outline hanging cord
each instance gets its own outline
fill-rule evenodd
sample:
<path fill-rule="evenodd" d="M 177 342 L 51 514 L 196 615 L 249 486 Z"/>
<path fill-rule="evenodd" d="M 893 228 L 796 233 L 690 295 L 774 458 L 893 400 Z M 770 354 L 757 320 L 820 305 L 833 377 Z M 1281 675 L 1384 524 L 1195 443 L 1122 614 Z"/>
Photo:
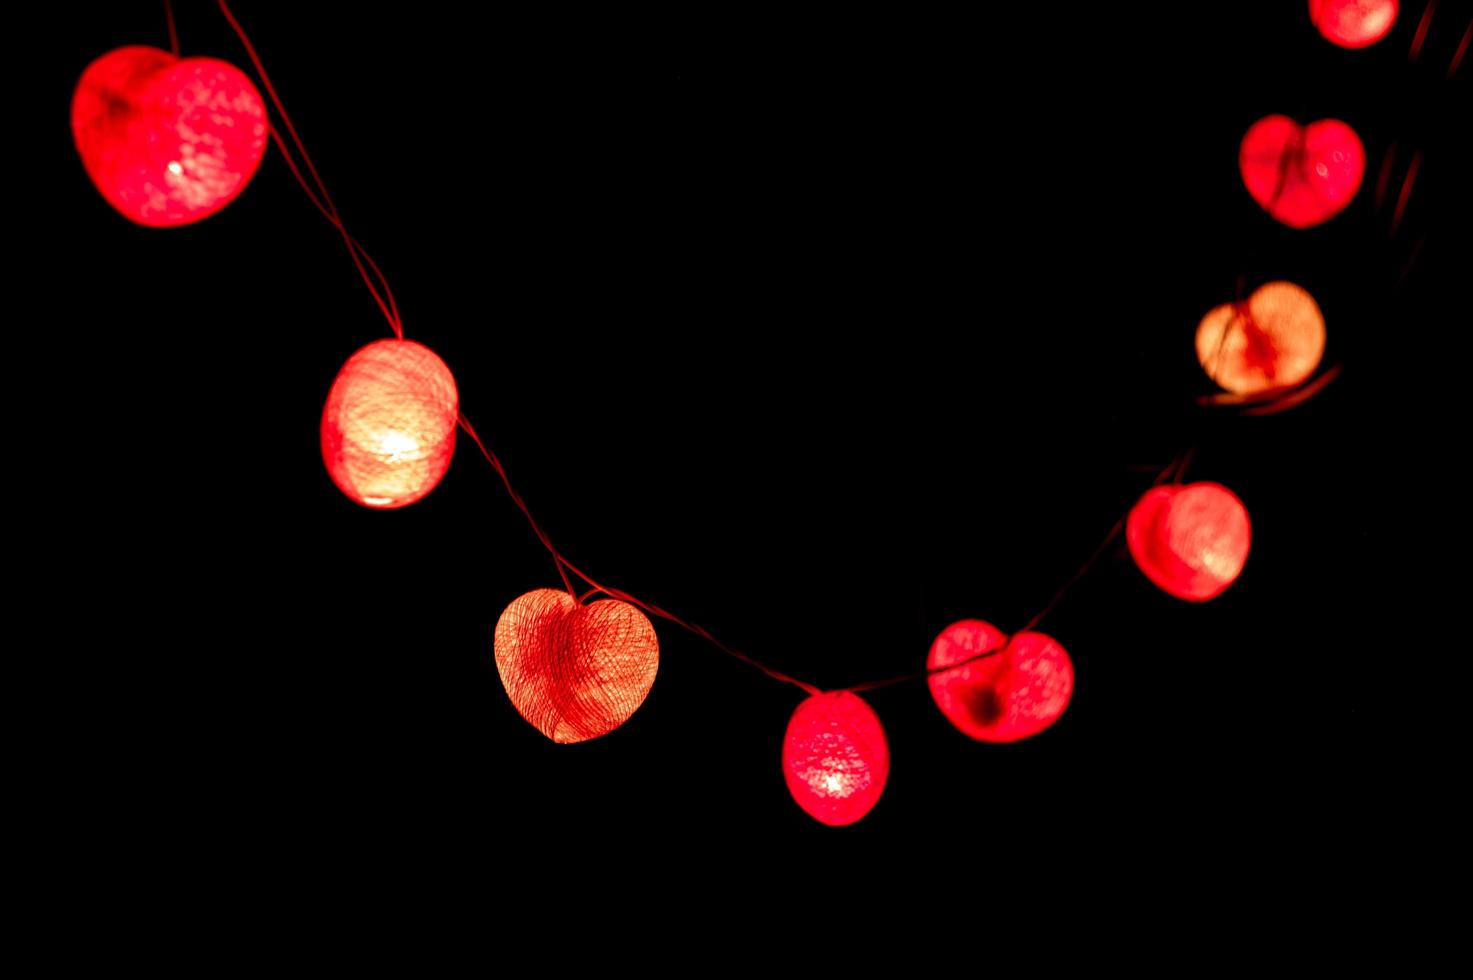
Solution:
<path fill-rule="evenodd" d="M 254 46 L 243 28 L 230 9 L 227 0 L 218 0 L 219 8 L 241 42 L 254 67 L 302 162 L 316 187 L 316 194 L 308 183 L 278 130 L 272 125 L 271 135 L 287 161 L 289 168 L 312 202 L 342 236 L 354 263 L 371 294 L 398 339 L 404 339 L 404 331 L 398 307 L 386 278 L 363 246 L 349 233 L 329 192 L 280 98 Z M 370 268 L 378 279 L 378 286 L 369 272 Z"/>
<path fill-rule="evenodd" d="M 267 74 L 255 48 L 225 0 L 218 0 L 220 9 L 242 43 L 291 139 L 290 147 L 275 125 L 269 130 L 291 172 L 318 211 L 339 231 L 368 289 L 399 339 L 403 339 L 402 319 L 385 275 L 363 246 L 347 230 L 339 212 Z M 795 686 L 811 696 L 822 693 L 824 689 L 770 667 L 746 653 L 725 643 L 704 627 L 624 591 L 604 585 L 576 567 L 560 553 L 510 479 L 505 467 L 462 412 L 457 422 L 499 476 L 507 492 L 553 560 L 565 589 L 578 605 L 599 592 L 687 630 L 729 656 L 755 668 L 775 680 Z M 1102 557 L 1127 522 L 1128 513 L 1117 521 L 1100 545 L 1053 596 L 1049 603 L 1018 632 L 1026 632 L 1039 624 Z M 878 689 L 956 669 L 1006 651 L 1007 644 L 952 664 L 837 689 L 854 692 Z M 1181 453 L 1156 476 L 1155 486 L 1175 476 L 1179 480 L 1190 460 L 1191 450 Z M 591 587 L 581 597 L 573 586 L 570 574 Z M 291 152 L 294 147 L 306 169 L 305 175 Z"/>

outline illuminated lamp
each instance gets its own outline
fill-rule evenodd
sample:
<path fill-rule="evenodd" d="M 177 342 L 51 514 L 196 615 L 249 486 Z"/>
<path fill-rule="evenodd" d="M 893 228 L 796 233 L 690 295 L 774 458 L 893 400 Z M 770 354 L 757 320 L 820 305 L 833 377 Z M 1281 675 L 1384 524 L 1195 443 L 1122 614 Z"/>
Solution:
<path fill-rule="evenodd" d="M 1248 191 L 1259 206 L 1280 222 L 1298 230 L 1328 221 L 1346 207 L 1360 188 L 1365 168 L 1365 150 L 1352 127 L 1336 119 L 1321 120 L 1304 126 L 1284 115 L 1271 115 L 1256 122 L 1246 133 L 1240 147 L 1240 172 Z"/>
<path fill-rule="evenodd" d="M 1226 390 L 1244 395 L 1299 385 L 1313 374 L 1322 359 L 1326 342 L 1325 321 L 1311 294 L 1296 284 L 1281 281 L 1268 283 L 1256 289 L 1245 302 L 1219 305 L 1207 313 L 1200 322 L 1196 336 L 1197 356 L 1207 374 Z"/>
<path fill-rule="evenodd" d="M 1311 22 L 1328 41 L 1341 47 L 1353 49 L 1370 46 L 1385 37 L 1394 25 L 1399 9 L 1398 0 L 1308 0 Z"/>
<path fill-rule="evenodd" d="M 268 141 L 267 115 L 260 95 L 247 76 L 229 63 L 211 58 L 181 58 L 149 46 L 129 46 L 113 50 L 93 61 L 84 72 L 73 95 L 71 118 L 73 137 L 88 176 L 108 203 L 130 220 L 147 227 L 170 227 L 193 223 L 216 213 L 237 197 L 257 171 Z"/>
<path fill-rule="evenodd" d="M 649 620 L 634 606 L 619 600 L 603 599 L 580 605 L 567 591 L 539 589 L 520 596 L 505 609 L 495 627 L 494 650 L 497 669 L 510 701 L 525 719 L 555 743 L 574 743 L 599 737 L 622 725 L 642 705 L 656 678 L 659 656 L 657 636 Z"/>
<path fill-rule="evenodd" d="M 812 695 L 797 706 L 787 727 L 782 754 L 783 771 L 790 793 L 801 808 L 819 822 L 832 826 L 845 826 L 860 820 L 875 806 L 883 792 L 889 771 L 889 750 L 884 730 L 875 712 L 853 692 L 837 691 Z"/>
<path fill-rule="evenodd" d="M 335 484 L 351 499 L 369 508 L 394 509 L 416 502 L 433 490 L 448 468 L 454 450 L 458 408 L 457 388 L 448 367 L 431 350 L 412 340 L 384 339 L 367 345 L 353 354 L 340 370 L 329 392 L 321 421 L 321 444 L 325 464 Z"/>
<path fill-rule="evenodd" d="M 931 674 L 928 679 L 931 694 L 942 714 L 960 731 L 976 740 L 993 743 L 1013 742 L 1036 735 L 1053 724 L 1068 707 L 1074 684 L 1074 669 L 1067 652 L 1054 639 L 1042 633 L 1022 632 L 1010 638 L 992 625 L 981 620 L 964 620 L 947 627 L 933 642 L 926 662 L 929 670 L 957 664 L 991 651 L 1001 651 L 956 668 Z"/>
<path fill-rule="evenodd" d="M 1151 488 L 1132 509 L 1127 520 L 1127 543 L 1133 559 L 1150 581 L 1169 594 L 1188 601 L 1206 601 L 1224 592 L 1237 578 L 1245 565 L 1250 547 L 1250 525 L 1246 508 L 1234 493 L 1218 483 L 1200 482 L 1183 485 L 1169 485 Z"/>

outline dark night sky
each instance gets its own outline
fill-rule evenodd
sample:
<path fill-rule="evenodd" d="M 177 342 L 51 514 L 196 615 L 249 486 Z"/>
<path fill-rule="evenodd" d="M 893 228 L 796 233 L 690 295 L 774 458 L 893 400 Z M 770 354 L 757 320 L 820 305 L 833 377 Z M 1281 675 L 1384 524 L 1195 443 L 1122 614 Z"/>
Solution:
<path fill-rule="evenodd" d="M 1114 548 L 1042 626 L 1070 650 L 1079 676 L 1073 705 L 1053 731 L 1011 748 L 976 744 L 952 730 L 917 683 L 869 695 L 892 742 L 892 782 L 875 812 L 847 831 L 820 828 L 787 797 L 777 758 L 797 693 L 660 623 L 661 673 L 646 705 L 616 734 L 579 747 L 552 746 L 510 708 L 491 661 L 491 628 L 507 601 L 556 575 L 490 470 L 464 441 L 442 486 L 408 510 L 377 514 L 350 504 L 327 479 L 317 446 L 320 406 L 343 359 L 387 331 L 336 239 L 271 150 L 256 180 L 225 213 L 183 230 L 134 228 L 92 191 L 65 129 L 71 85 L 91 58 L 123 43 L 167 44 L 156 4 L 109 4 L 52 36 L 57 51 L 37 85 L 55 199 L 28 263 L 50 310 L 35 339 L 45 381 L 66 394 L 41 512 L 65 546 L 38 561 L 37 578 L 75 604 L 62 619 L 54 733 L 81 797 L 168 841 L 321 860 L 499 860 L 503 840 L 535 852 L 592 835 L 677 859 L 751 841 L 817 857 L 906 851 L 929 834 L 1009 827 L 988 862 L 1024 865 L 1035 848 L 1151 860 L 1327 847 L 1382 820 L 1400 767 L 1387 731 L 1416 721 L 1394 674 L 1406 521 L 1391 516 L 1424 389 L 1411 379 L 1424 346 L 1385 341 L 1448 329 L 1435 287 L 1467 258 L 1451 251 L 1453 87 L 1440 80 L 1462 28 L 1451 4 L 1416 65 L 1407 58 L 1418 2 L 1380 47 L 1346 53 L 1319 40 L 1298 3 L 1279 3 L 1177 6 L 1167 29 L 1145 11 L 1109 23 L 1065 24 L 1034 6 L 957 21 L 542 14 L 240 2 L 238 8 L 350 226 L 391 277 L 411 336 L 434 348 L 457 374 L 463 405 L 562 549 L 597 576 L 697 621 L 774 666 L 831 687 L 917 669 L 935 632 L 966 616 L 1014 629 L 1039 609 L 1179 448 L 1197 447 L 1189 477 L 1228 483 L 1250 507 L 1256 540 L 1245 575 L 1224 597 L 1202 607 L 1167 599 Z M 1283 277 L 1319 299 L 1342 377 L 1308 405 L 1265 419 L 1201 410 L 1191 400 L 1210 389 L 1191 348 L 1197 318 L 1246 286 Z M 1237 178 L 1236 144 L 1251 121 L 1271 112 L 1349 120 L 1368 146 L 1367 185 L 1346 213 L 1320 229 L 1293 233 L 1259 212 Z M 1405 225 L 1393 240 L 1371 193 L 1387 146 L 1424 155 Z M 178 3 L 184 52 L 245 60 L 212 3 Z M 1395 284 L 1417 240 L 1423 249 L 1404 285 Z"/>

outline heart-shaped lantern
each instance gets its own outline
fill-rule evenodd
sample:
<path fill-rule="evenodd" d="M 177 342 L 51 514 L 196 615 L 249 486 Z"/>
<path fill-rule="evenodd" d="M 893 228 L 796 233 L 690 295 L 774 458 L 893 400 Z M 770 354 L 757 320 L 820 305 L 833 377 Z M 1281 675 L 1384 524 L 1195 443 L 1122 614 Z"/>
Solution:
<path fill-rule="evenodd" d="M 1365 168 L 1365 149 L 1352 127 L 1338 120 L 1322 120 L 1304 126 L 1284 115 L 1272 115 L 1259 120 L 1246 132 L 1240 147 L 1240 172 L 1252 198 L 1275 219 L 1297 230 L 1324 223 L 1346 207 L 1360 188 Z"/>
<path fill-rule="evenodd" d="M 1148 491 L 1131 510 L 1127 522 L 1127 543 L 1133 558 L 1147 578 L 1170 595 L 1189 601 L 1206 601 L 1224 592 L 1237 578 L 1245 565 L 1250 548 L 1251 528 L 1246 508 L 1233 492 L 1218 483 L 1200 482 L 1191 484 L 1159 486 Z"/>
<path fill-rule="evenodd" d="M 1052 725 L 1068 706 L 1074 686 L 1074 667 L 1065 649 L 1043 633 L 1023 632 L 1011 638 L 983 620 L 965 620 L 949 626 L 934 640 L 926 662 L 929 670 L 972 661 L 956 668 L 931 674 L 927 681 L 936 705 L 952 724 L 965 734 L 980 741 L 996 743 L 1014 742 L 1037 734 Z"/>
<path fill-rule="evenodd" d="M 636 607 L 622 601 L 609 599 L 581 604 L 565 591 L 538 589 L 520 596 L 504 610 L 495 628 L 494 647 L 496 665 L 505 690 L 519 713 L 554 743 L 574 743 L 602 736 L 623 724 L 642 705 L 656 678 L 659 655 L 657 636 L 651 623 Z"/>
<path fill-rule="evenodd" d="M 181 58 L 149 46 L 129 46 L 113 50 L 89 64 L 74 92 L 71 118 L 74 140 L 88 175 L 104 198 L 121 214 L 142 226 L 166 227 L 190 224 L 218 212 L 238 196 L 258 169 L 268 141 L 268 122 L 262 97 L 246 75 L 229 63 L 211 58 Z"/>
<path fill-rule="evenodd" d="M 1326 343 L 1325 321 L 1317 304 L 1307 291 L 1292 283 L 1280 281 L 1265 284 L 1253 292 L 1246 301 L 1216 306 L 1201 319 L 1195 340 L 1199 361 L 1209 376 L 1225 389 L 1238 394 L 1251 394 L 1299 385 L 1313 374 L 1322 359 Z"/>

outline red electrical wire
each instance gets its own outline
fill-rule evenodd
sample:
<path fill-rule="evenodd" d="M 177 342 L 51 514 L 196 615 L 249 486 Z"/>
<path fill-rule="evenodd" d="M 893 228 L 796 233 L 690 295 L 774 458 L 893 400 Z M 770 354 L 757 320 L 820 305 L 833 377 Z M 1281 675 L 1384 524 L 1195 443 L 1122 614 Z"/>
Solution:
<path fill-rule="evenodd" d="M 290 146 L 274 125 L 269 130 L 291 172 L 320 214 L 340 233 L 368 289 L 399 339 L 403 339 L 402 320 L 386 276 L 364 247 L 348 231 L 322 179 L 267 74 L 255 48 L 225 0 L 218 0 L 220 9 L 242 43 L 290 137 Z M 725 643 L 704 627 L 624 591 L 604 585 L 571 563 L 556 547 L 512 482 L 505 468 L 462 411 L 457 421 L 498 475 L 507 492 L 553 560 L 565 589 L 578 604 L 598 593 L 629 604 L 680 627 L 705 640 L 728 655 L 755 668 L 773 679 L 796 686 L 809 695 L 821 694 L 824 689 L 770 667 L 742 651 Z M 1092 554 L 1059 589 L 1044 608 L 1018 632 L 1030 630 L 1039 624 L 1103 556 L 1124 527 L 1128 516 L 1123 514 Z M 956 669 L 1003 652 L 1005 647 L 981 653 L 946 666 L 889 677 L 840 689 L 855 692 L 878 689 Z M 1153 486 L 1173 477 L 1179 482 L 1192 454 L 1183 452 L 1157 475 Z M 574 588 L 569 573 L 591 587 L 581 597 Z M 308 174 L 304 174 L 293 155 L 292 148 L 299 154 Z M 383 294 L 375 285 L 375 276 Z"/>

